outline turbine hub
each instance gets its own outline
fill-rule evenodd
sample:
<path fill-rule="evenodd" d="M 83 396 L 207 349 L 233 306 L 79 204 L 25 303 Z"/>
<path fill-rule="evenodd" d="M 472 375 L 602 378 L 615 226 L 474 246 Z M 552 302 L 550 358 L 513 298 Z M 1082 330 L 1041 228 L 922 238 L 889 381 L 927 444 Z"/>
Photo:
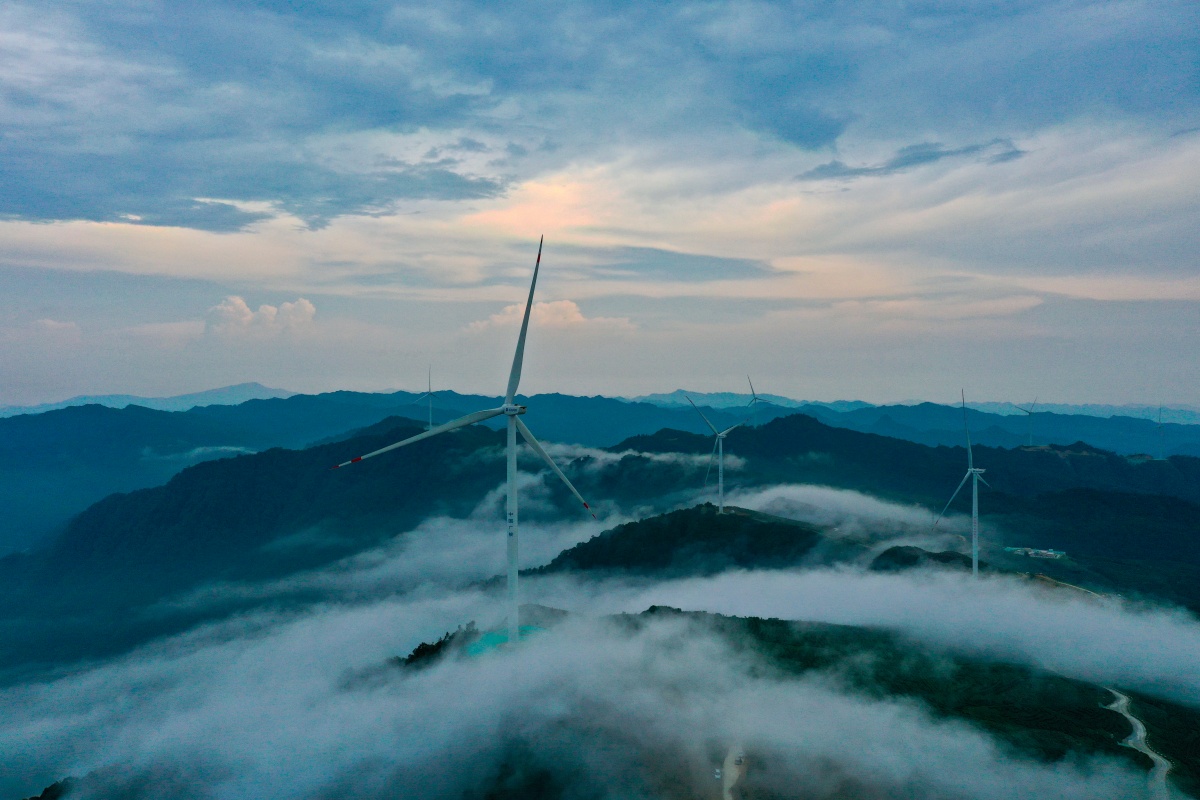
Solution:
<path fill-rule="evenodd" d="M 505 416 L 514 416 L 526 414 L 527 409 L 525 406 L 514 404 L 507 404 L 501 407 Z"/>

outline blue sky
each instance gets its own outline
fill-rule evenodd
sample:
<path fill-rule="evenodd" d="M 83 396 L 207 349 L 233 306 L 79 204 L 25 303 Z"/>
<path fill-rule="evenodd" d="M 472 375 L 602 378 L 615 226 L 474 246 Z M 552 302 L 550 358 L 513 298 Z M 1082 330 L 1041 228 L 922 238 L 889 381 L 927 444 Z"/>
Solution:
<path fill-rule="evenodd" d="M 539 234 L 548 239 L 524 389 L 581 393 L 736 389 L 749 371 L 766 390 L 798 397 L 953 400 L 961 386 L 978 399 L 1197 403 L 1200 319 L 1200 7 L 1190 2 L 504 4 L 9 2 L 0 17 L 0 404 L 35 403 L 85 393 L 173 394 L 250 380 L 302 391 L 417 387 L 430 363 L 448 389 L 500 391 L 515 334 L 512 306 L 523 297 Z"/>

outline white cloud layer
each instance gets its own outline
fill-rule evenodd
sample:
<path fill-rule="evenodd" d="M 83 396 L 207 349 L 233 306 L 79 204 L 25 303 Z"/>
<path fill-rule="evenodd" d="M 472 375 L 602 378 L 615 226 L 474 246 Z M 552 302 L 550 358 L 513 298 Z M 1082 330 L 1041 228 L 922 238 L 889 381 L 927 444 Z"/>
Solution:
<path fill-rule="evenodd" d="M 241 296 L 230 296 L 209 310 L 206 321 L 206 332 L 225 335 L 252 332 L 274 332 L 293 331 L 312 323 L 316 313 L 315 307 L 308 299 L 300 298 L 293 302 L 284 302 L 280 306 L 260 305 L 257 311 L 251 309 Z"/>

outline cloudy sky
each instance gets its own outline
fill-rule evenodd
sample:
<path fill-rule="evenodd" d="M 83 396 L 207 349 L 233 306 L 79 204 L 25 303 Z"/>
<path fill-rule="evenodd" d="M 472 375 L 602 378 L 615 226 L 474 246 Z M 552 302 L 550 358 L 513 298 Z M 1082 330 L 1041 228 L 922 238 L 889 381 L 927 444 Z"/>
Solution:
<path fill-rule="evenodd" d="M 1200 8 L 1193 2 L 1008 2 L 557 4 L 330 2 L 13 2 L 0 9 L 0 403 L 36 403 L 84 393 L 174 394 L 251 380 L 294 390 L 416 388 L 431 363 L 438 384 L 461 391 L 501 391 L 539 235 L 547 239 L 523 390 L 633 394 L 676 389 L 739 390 L 748 371 L 762 389 L 795 397 L 952 400 L 964 386 L 970 399 L 1195 403 L 1200 378 Z"/>

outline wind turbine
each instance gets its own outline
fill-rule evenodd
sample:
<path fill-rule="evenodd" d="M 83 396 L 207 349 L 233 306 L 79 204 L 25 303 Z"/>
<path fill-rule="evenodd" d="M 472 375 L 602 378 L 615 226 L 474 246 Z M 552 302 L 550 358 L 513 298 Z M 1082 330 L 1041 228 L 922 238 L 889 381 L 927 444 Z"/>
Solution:
<path fill-rule="evenodd" d="M 966 473 L 945 507 L 934 523 L 935 528 L 968 479 L 972 479 L 972 576 L 978 578 L 979 531 L 978 508 L 978 483 L 982 481 L 986 485 L 990 486 L 982 477 L 983 469 L 974 467 L 972 447 L 969 434 L 969 429 L 965 404 L 965 390 L 962 397 L 962 405 L 967 442 L 968 468 Z"/>
<path fill-rule="evenodd" d="M 688 401 L 702 418 L 712 431 L 715 437 L 714 447 L 709 460 L 708 468 L 706 472 L 705 485 L 707 484 L 714 456 L 718 456 L 718 513 L 724 513 L 724 498 L 723 494 L 724 458 L 723 442 L 728 433 L 734 429 L 744 424 L 748 420 L 743 420 L 719 432 L 688 396 Z M 752 407 L 758 400 L 751 383 L 752 400 L 748 404 Z"/>
<path fill-rule="evenodd" d="M 503 415 L 507 420 L 507 619 L 509 642 L 515 644 L 519 636 L 518 598 L 518 513 L 516 436 L 519 432 L 526 442 L 549 466 L 587 510 L 595 517 L 588 504 L 519 417 L 527 412 L 527 407 L 515 403 L 521 373 L 527 332 L 540 263 L 542 244 L 540 239 L 538 254 L 503 405 L 497 408 L 474 412 L 406 439 L 337 465 L 333 469 L 343 467 L 437 435 Z"/>
<path fill-rule="evenodd" d="M 1028 446 L 1032 448 L 1032 417 L 1035 406 L 1036 407 L 1038 398 L 1035 396 L 1033 403 L 1027 408 L 1013 404 L 1015 408 L 1027 414 L 1028 420 Z"/>
<path fill-rule="evenodd" d="M 431 378 L 431 365 L 428 370 L 427 381 L 427 392 L 414 399 L 410 404 L 416 405 L 423 399 L 428 399 L 428 424 L 426 430 L 432 430 L 433 426 L 432 407 L 433 398 L 437 392 L 432 391 Z"/>

